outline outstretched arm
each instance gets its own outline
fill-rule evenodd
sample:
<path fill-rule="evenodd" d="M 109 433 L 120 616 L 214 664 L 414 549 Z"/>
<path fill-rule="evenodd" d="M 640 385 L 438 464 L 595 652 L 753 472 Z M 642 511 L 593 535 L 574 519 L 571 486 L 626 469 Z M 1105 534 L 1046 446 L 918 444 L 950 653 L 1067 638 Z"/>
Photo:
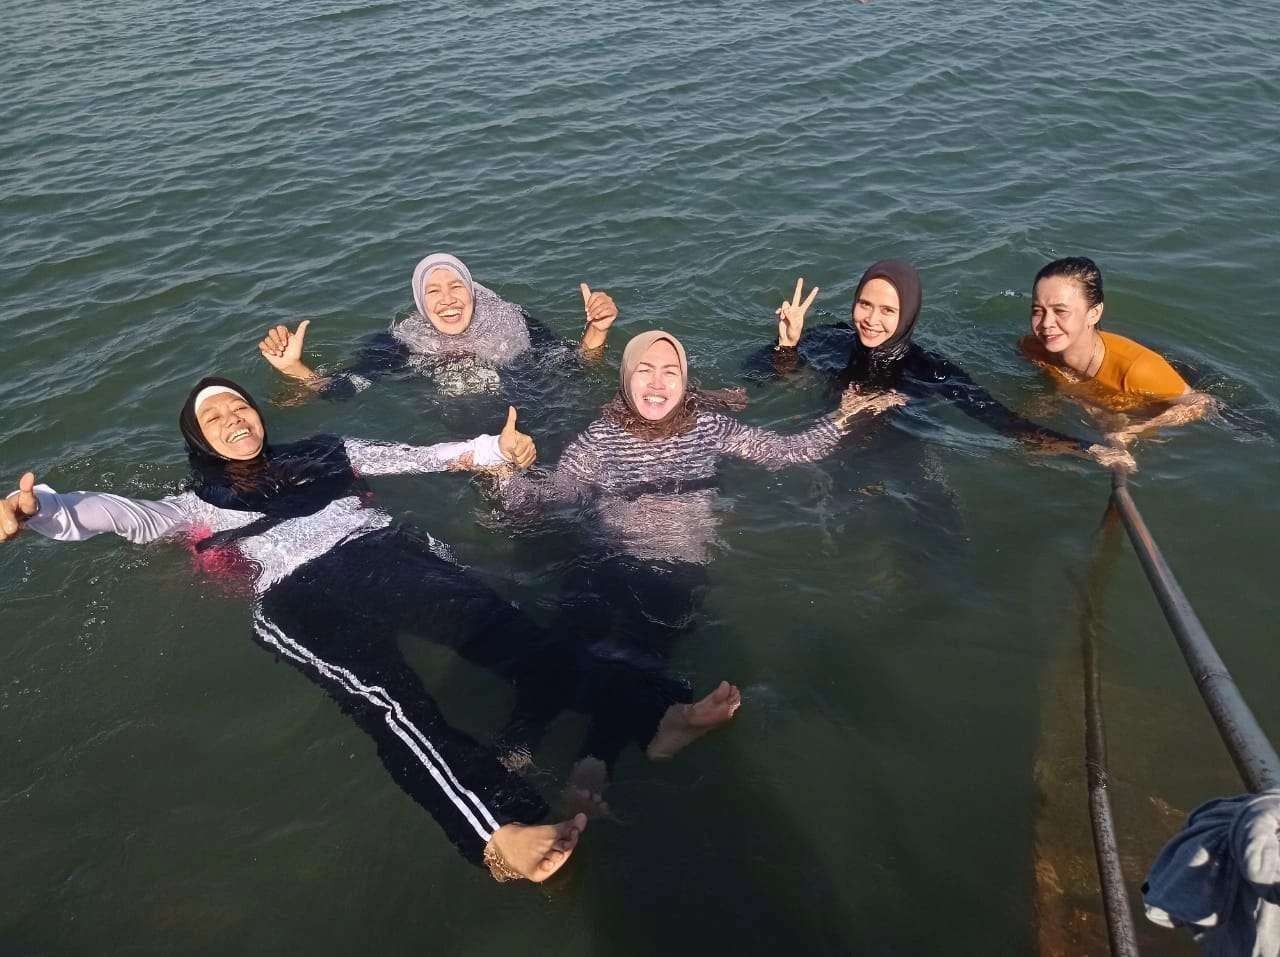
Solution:
<path fill-rule="evenodd" d="M 1122 449 L 1082 439 L 1042 426 L 1015 413 L 970 378 L 961 368 L 946 360 L 931 356 L 933 366 L 928 377 L 938 381 L 940 393 L 956 404 L 965 414 L 998 432 L 1045 452 L 1071 455 L 1092 459 L 1107 467 L 1117 467 L 1131 472 L 1135 466 L 1132 457 Z"/>
<path fill-rule="evenodd" d="M 114 533 L 134 543 L 151 542 L 191 523 L 184 495 L 161 501 L 138 500 L 106 493 L 88 492 L 58 493 L 46 485 L 37 485 L 34 473 L 28 472 L 21 477 L 18 490 L 0 502 L 0 542 L 13 538 L 25 528 L 51 539 L 67 542 L 81 541 L 103 533 Z"/>
<path fill-rule="evenodd" d="M 516 429 L 517 411 L 509 406 L 508 420 L 498 436 L 483 434 L 467 441 L 438 443 L 430 446 L 416 446 L 399 443 L 373 441 L 356 438 L 344 438 L 344 446 L 353 469 L 365 475 L 377 475 L 466 470 L 477 471 L 512 465 L 521 469 L 528 468 L 536 458 L 536 448 L 531 438 Z"/>
<path fill-rule="evenodd" d="M 722 452 L 772 469 L 819 460 L 832 453 L 849 429 L 855 417 L 862 415 L 876 415 L 906 403 L 905 397 L 896 392 L 885 392 L 872 395 L 863 395 L 852 390 L 842 393 L 840 406 L 833 412 L 823 416 L 810 429 L 794 434 L 784 434 L 744 424 L 727 416 L 719 416 Z"/>

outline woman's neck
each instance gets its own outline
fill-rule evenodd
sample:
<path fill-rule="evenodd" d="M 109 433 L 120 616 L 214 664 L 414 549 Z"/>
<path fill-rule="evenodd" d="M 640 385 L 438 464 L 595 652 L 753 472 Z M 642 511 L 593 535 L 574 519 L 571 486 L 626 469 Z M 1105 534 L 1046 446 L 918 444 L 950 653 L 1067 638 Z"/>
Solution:
<path fill-rule="evenodd" d="M 1089 337 L 1083 337 L 1063 352 L 1060 358 L 1063 364 L 1074 371 L 1084 376 L 1091 376 L 1097 372 L 1099 353 L 1104 351 L 1103 343 L 1096 329 L 1091 329 Z"/>

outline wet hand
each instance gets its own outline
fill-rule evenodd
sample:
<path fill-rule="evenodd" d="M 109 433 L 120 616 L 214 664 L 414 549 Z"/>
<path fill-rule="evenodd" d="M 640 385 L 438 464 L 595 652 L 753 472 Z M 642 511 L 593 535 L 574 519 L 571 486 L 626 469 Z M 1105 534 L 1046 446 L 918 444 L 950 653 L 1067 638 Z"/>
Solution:
<path fill-rule="evenodd" d="M 841 396 L 839 408 L 840 425 L 845 425 L 854 416 L 861 413 L 876 415 L 906 404 L 907 398 L 902 392 L 886 391 L 874 393 L 863 393 L 849 387 Z"/>
<path fill-rule="evenodd" d="M 618 317 L 618 309 L 613 299 L 606 293 L 602 291 L 592 291 L 586 283 L 580 283 L 580 291 L 582 295 L 588 325 L 602 332 L 607 330 Z"/>
<path fill-rule="evenodd" d="M 1136 460 L 1126 448 L 1100 444 L 1095 444 L 1090 446 L 1085 450 L 1085 454 L 1106 468 L 1129 473 L 1137 472 Z"/>
<path fill-rule="evenodd" d="M 283 325 L 278 325 L 268 331 L 266 335 L 259 343 L 259 350 L 266 361 L 279 371 L 294 378 L 307 379 L 314 377 L 313 371 L 301 361 L 305 337 L 310 320 L 302 320 L 292 333 Z"/>
<path fill-rule="evenodd" d="M 816 286 L 802 300 L 804 278 L 797 279 L 792 299 L 784 302 L 775 312 L 778 318 L 778 346 L 794 349 L 802 335 L 806 313 L 814 301 L 819 290 Z"/>
<path fill-rule="evenodd" d="M 520 469 L 527 469 L 536 459 L 536 447 L 531 437 L 518 431 L 516 427 L 517 411 L 514 406 L 509 406 L 508 419 L 499 437 L 499 450 L 505 459 Z"/>
<path fill-rule="evenodd" d="M 31 472 L 26 472 L 20 479 L 18 493 L 0 500 L 0 542 L 6 541 L 17 536 L 27 520 L 39 512 L 39 502 L 34 491 L 36 476 Z"/>

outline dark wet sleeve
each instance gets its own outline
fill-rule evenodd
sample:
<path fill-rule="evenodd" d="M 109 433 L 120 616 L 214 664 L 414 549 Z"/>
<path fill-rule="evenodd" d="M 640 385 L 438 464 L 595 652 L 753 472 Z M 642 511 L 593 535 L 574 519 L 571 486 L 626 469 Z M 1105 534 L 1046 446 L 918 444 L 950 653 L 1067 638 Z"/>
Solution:
<path fill-rule="evenodd" d="M 408 363 L 409 351 L 403 343 L 389 332 L 383 332 L 368 337 L 362 342 L 353 360 L 341 369 L 324 377 L 317 390 L 324 398 L 338 400 L 348 399 L 368 388 L 381 378 L 404 369 Z"/>
<path fill-rule="evenodd" d="M 775 344 L 765 346 L 751 353 L 743 363 L 742 372 L 747 379 L 761 382 L 785 378 L 808 364 L 797 348 L 779 347 Z"/>
<path fill-rule="evenodd" d="M 530 317 L 526 312 L 525 316 L 531 344 L 531 350 L 535 353 L 543 353 L 553 350 L 562 349 L 568 346 L 568 340 L 557 335 L 553 330 L 540 320 Z"/>
<path fill-rule="evenodd" d="M 912 371 L 920 378 L 933 383 L 937 392 L 958 406 L 965 414 L 1003 435 L 1036 445 L 1049 446 L 1067 444 L 1083 450 L 1091 446 L 1091 442 L 1037 424 L 1015 413 L 971 379 L 963 369 L 947 360 L 930 354 L 925 354 L 918 359 L 919 367 Z"/>

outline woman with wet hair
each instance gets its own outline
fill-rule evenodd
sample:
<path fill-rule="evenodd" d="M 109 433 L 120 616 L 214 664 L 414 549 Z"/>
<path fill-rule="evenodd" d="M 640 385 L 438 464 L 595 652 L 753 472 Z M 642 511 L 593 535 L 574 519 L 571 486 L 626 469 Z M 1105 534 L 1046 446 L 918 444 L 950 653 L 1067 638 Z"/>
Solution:
<path fill-rule="evenodd" d="M 253 581 L 253 632 L 257 641 L 323 687 L 376 743 L 381 761 L 400 786 L 429 812 L 466 858 L 487 864 L 496 879 L 545 880 L 571 853 L 587 820 L 580 816 L 540 826 L 548 811 L 538 791 L 500 762 L 500 751 L 523 749 L 526 729 L 539 729 L 564 708 L 577 708 L 621 738 L 678 750 L 690 735 L 686 689 L 672 682 L 638 681 L 635 675 L 583 677 L 575 643 L 553 637 L 460 568 L 443 544 L 369 505 L 364 478 L 379 475 L 529 466 L 535 457 L 533 442 L 516 430 L 514 408 L 502 433 L 424 447 L 323 435 L 284 445 L 271 444 L 257 402 L 231 380 L 213 377 L 199 381 L 183 404 L 179 422 L 192 467 L 191 489 L 153 502 L 97 492 L 57 493 L 25 473 L 16 492 L 0 501 L 0 542 L 27 529 L 61 542 L 80 541 L 108 531 L 139 544 L 166 538 L 184 538 L 204 567 L 242 569 Z M 497 746 L 483 745 L 450 726 L 396 641 L 403 631 L 432 641 L 499 676 L 515 689 L 515 711 Z"/>
<path fill-rule="evenodd" d="M 942 398 L 984 425 L 1035 448 L 1092 458 L 1106 465 L 1131 465 L 1125 452 L 1069 436 L 1037 424 L 1014 413 L 976 383 L 957 365 L 912 341 L 922 306 L 922 284 L 916 268 L 906 261 L 890 259 L 874 263 L 862 275 L 855 290 L 849 322 L 823 326 L 804 334 L 806 314 L 818 294 L 817 286 L 804 296 L 804 278 L 798 279 L 792 298 L 777 307 L 778 337 L 771 353 L 759 353 L 748 362 L 748 374 L 754 379 L 785 376 L 807 365 L 825 374 L 836 387 L 870 394 L 885 389 L 899 390 L 912 402 Z"/>
<path fill-rule="evenodd" d="M 1210 398 L 1193 390 L 1172 366 L 1156 352 L 1128 338 L 1099 329 L 1104 309 L 1103 277 L 1096 263 L 1086 257 L 1067 257 L 1050 262 L 1037 273 L 1032 288 L 1031 334 L 1019 341 L 1025 355 L 1050 374 L 1068 392 L 1092 406 L 1116 412 L 1138 412 L 1140 417 L 1110 434 L 1111 440 L 1126 444 L 1141 433 L 1161 426 L 1183 424 L 1201 417 L 1210 406 Z M 1156 406 L 1155 414 L 1140 414 Z"/>
<path fill-rule="evenodd" d="M 736 458 L 772 469 L 816 461 L 834 452 L 852 416 L 882 412 L 900 401 L 895 395 L 853 396 L 804 432 L 789 435 L 743 424 L 725 412 L 746 401 L 740 392 L 711 392 L 691 385 L 685 348 L 675 336 L 657 329 L 633 337 L 623 353 L 618 392 L 599 417 L 567 446 L 555 467 L 545 475 L 505 474 L 499 478 L 497 493 L 502 508 L 513 517 L 536 515 L 551 505 L 586 507 L 592 516 L 583 524 L 591 542 L 570 573 L 557 605 L 565 611 L 557 630 L 580 634 L 595 669 L 665 674 L 675 641 L 695 625 L 706 589 L 706 568 L 717 542 L 717 473 L 724 458 Z M 625 742 L 608 727 L 594 723 L 574 778 L 591 782 L 581 790 L 598 791 Z M 721 713 L 726 721 L 740 698 L 732 688 Z M 646 749 L 650 758 L 667 757 L 664 743 L 657 740 Z M 690 723 L 702 728 L 716 718 L 710 708 Z"/>
<path fill-rule="evenodd" d="M 472 278 L 469 268 L 458 258 L 446 253 L 433 253 L 423 258 L 414 269 L 410 287 L 417 312 L 393 323 L 387 332 L 370 337 L 347 368 L 331 375 L 320 375 L 303 360 L 303 347 L 310 320 L 303 320 L 292 332 L 282 324 L 270 329 L 258 345 L 264 359 L 283 374 L 327 396 L 341 398 L 360 392 L 380 377 L 407 370 L 417 371 L 432 381 L 443 395 L 457 395 L 500 392 L 502 371 L 524 364 L 541 365 L 552 355 L 568 356 L 568 350 L 545 326 L 530 318 L 522 307 L 504 299 Z M 577 348 L 585 355 L 598 355 L 604 347 L 609 329 L 619 312 L 607 292 L 593 291 L 584 283 L 579 285 L 587 322 Z"/>

